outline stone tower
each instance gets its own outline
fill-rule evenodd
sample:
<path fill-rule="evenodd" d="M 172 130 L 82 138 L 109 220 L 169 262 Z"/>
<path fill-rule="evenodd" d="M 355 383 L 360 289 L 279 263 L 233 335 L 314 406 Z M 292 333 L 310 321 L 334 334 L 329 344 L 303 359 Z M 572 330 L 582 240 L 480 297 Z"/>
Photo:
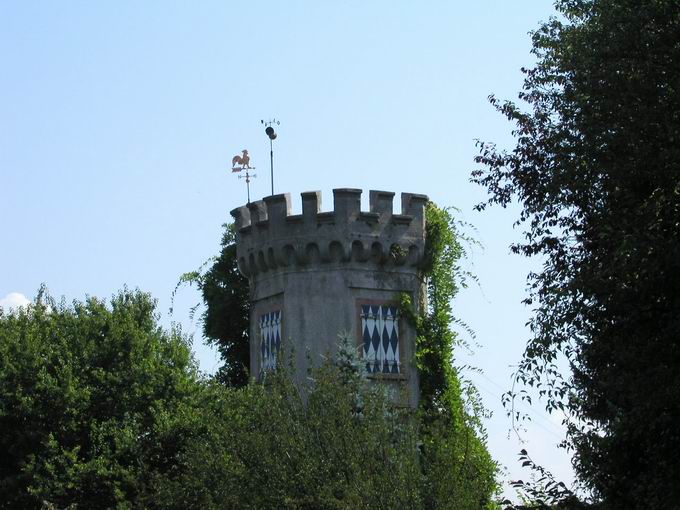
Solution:
<path fill-rule="evenodd" d="M 290 194 L 274 195 L 231 211 L 237 226 L 236 240 L 239 269 L 249 279 L 251 304 L 250 335 L 250 373 L 257 376 L 274 367 L 282 350 L 293 349 L 298 383 L 304 381 L 308 362 L 319 363 L 323 356 L 332 355 L 337 348 L 338 334 L 347 332 L 356 340 L 359 354 L 365 360 L 368 377 L 380 379 L 405 398 L 409 405 L 416 406 L 418 399 L 418 375 L 415 364 L 415 331 L 398 313 L 399 294 L 407 292 L 414 303 L 421 303 L 424 291 L 419 271 L 424 252 L 426 195 L 406 193 L 401 194 L 401 214 L 393 214 L 393 192 L 370 191 L 370 212 L 360 211 L 362 190 L 357 189 L 334 189 L 334 211 L 321 212 L 321 192 L 302 192 L 302 215 L 291 215 Z"/>

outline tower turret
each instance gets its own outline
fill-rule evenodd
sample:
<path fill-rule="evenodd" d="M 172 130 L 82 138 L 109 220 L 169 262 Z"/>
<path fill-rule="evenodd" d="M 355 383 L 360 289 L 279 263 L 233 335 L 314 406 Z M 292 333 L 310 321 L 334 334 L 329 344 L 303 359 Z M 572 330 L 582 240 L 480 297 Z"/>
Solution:
<path fill-rule="evenodd" d="M 416 304 L 420 304 L 424 288 L 418 271 L 424 255 L 426 195 L 407 193 L 401 194 L 401 214 L 393 214 L 393 192 L 370 191 L 370 211 L 360 211 L 361 189 L 334 189 L 334 211 L 321 212 L 321 192 L 302 192 L 302 215 L 291 215 L 290 194 L 275 195 L 233 210 L 237 228 L 236 240 L 239 269 L 249 280 L 251 305 L 250 336 L 250 372 L 256 376 L 274 367 L 283 350 L 293 349 L 298 382 L 304 381 L 309 360 L 315 363 L 336 350 L 339 333 L 347 332 L 356 340 L 359 354 L 364 359 L 369 377 L 380 378 L 396 390 L 404 388 L 410 405 L 418 405 L 418 376 L 415 364 L 415 330 L 399 315 L 398 300 L 400 293 L 408 293 Z"/>

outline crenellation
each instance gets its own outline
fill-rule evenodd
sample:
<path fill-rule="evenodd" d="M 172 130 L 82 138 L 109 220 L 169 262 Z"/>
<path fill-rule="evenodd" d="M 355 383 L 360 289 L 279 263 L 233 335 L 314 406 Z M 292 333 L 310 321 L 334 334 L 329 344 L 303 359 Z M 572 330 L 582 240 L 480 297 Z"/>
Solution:
<path fill-rule="evenodd" d="M 274 233 L 278 233 L 279 229 L 283 229 L 287 219 L 291 214 L 292 211 L 290 195 L 289 193 L 285 193 L 266 197 L 263 200 L 266 206 L 266 212 L 270 227 Z"/>
<path fill-rule="evenodd" d="M 413 221 L 414 217 L 410 215 L 397 214 L 393 214 L 391 218 L 392 223 L 396 225 L 410 225 Z"/>
<path fill-rule="evenodd" d="M 321 209 L 321 191 L 313 191 L 311 192 L 305 192 L 301 193 L 302 203 L 302 213 L 305 223 L 311 224 L 316 222 L 316 218 Z"/>
<path fill-rule="evenodd" d="M 258 201 L 252 202 L 247 205 L 250 212 L 251 225 L 257 225 L 261 222 L 267 219 L 267 210 L 265 202 L 262 200 Z"/>
<path fill-rule="evenodd" d="M 409 193 L 401 193 L 402 215 L 408 215 L 413 216 L 418 225 L 424 226 L 425 207 L 429 199 L 426 195 Z"/>
<path fill-rule="evenodd" d="M 304 219 L 303 215 L 291 215 L 286 217 L 286 223 L 290 225 L 300 225 L 304 223 Z"/>
<path fill-rule="evenodd" d="M 232 210 L 230 213 L 235 220 L 236 226 L 236 230 L 239 231 L 243 228 L 250 226 L 250 213 L 249 209 L 245 206 L 241 206 Z"/>
<path fill-rule="evenodd" d="M 333 189 L 334 199 L 334 211 L 338 224 L 348 223 L 359 216 L 361 205 L 361 198 L 362 190 L 349 188 Z"/>
<path fill-rule="evenodd" d="M 380 213 L 376 212 L 371 212 L 361 211 L 358 219 L 367 223 L 372 224 L 377 224 L 380 220 Z"/>
<path fill-rule="evenodd" d="M 370 211 L 373 213 L 378 213 L 380 216 L 380 221 L 388 221 L 393 212 L 393 200 L 395 193 L 393 192 L 371 190 L 369 193 L 369 197 Z"/>
<path fill-rule="evenodd" d="M 320 264 L 344 264 L 348 263 L 371 264 L 398 269 L 419 266 L 424 252 L 426 195 L 401 193 L 401 214 L 393 214 L 393 192 L 370 190 L 370 211 L 361 211 L 361 189 L 334 189 L 334 211 L 320 212 L 321 193 L 317 191 L 302 193 L 302 215 L 292 215 L 291 199 L 288 193 L 271 196 L 230 211 L 236 222 L 239 269 L 247 275 L 271 271 L 294 271 Z"/>
<path fill-rule="evenodd" d="M 333 212 L 320 212 L 317 214 L 316 221 L 317 225 L 324 224 L 334 224 L 335 222 L 335 213 Z"/>
<path fill-rule="evenodd" d="M 425 217 L 426 195 L 402 193 L 400 214 L 394 214 L 394 192 L 371 190 L 369 196 L 370 211 L 361 211 L 361 189 L 342 188 L 333 190 L 333 211 L 321 212 L 321 193 L 317 191 L 302 193 L 302 214 L 292 215 L 290 193 L 274 195 L 231 211 L 236 223 L 236 249 L 239 270 L 248 277 L 250 292 L 250 368 L 254 377 L 261 377 L 274 366 L 280 353 L 287 352 L 293 362 L 296 384 L 306 385 L 310 367 L 337 351 L 337 333 L 354 336 L 369 376 L 384 385 L 399 404 L 418 408 L 419 378 L 416 359 L 416 332 L 414 326 L 394 312 L 401 295 L 408 293 L 416 307 L 424 306 L 425 285 L 421 271 L 425 248 Z"/>

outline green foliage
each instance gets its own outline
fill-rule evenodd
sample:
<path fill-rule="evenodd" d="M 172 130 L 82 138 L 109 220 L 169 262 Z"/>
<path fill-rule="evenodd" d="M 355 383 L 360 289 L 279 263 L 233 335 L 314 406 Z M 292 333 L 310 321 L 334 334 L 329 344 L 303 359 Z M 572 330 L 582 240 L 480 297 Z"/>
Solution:
<path fill-rule="evenodd" d="M 486 187 L 491 195 L 487 203 L 505 206 L 517 198 L 523 208 L 517 223 L 525 225 L 525 240 L 512 249 L 527 256 L 541 255 L 544 270 L 530 276 L 530 302 L 535 308 L 531 325 L 532 334 L 517 373 L 518 381 L 538 387 L 549 409 L 565 409 L 571 416 L 568 441 L 578 476 L 603 508 L 676 508 L 680 499 L 680 428 L 679 328 L 680 324 L 680 128 L 680 3 L 676 0 L 562 0 L 555 3 L 563 18 L 550 20 L 533 34 L 533 49 L 538 64 L 527 71 L 521 99 L 530 107 L 528 112 L 510 102 L 491 101 L 515 126 L 516 147 L 510 152 L 498 151 L 492 144 L 480 143 L 479 169 L 474 171 L 472 180 Z M 559 354 L 568 357 L 572 373 L 563 379 L 554 362 Z"/>
<path fill-rule="evenodd" d="M 205 436 L 193 444 L 181 459 L 184 468 L 178 477 L 166 480 L 160 491 L 159 502 L 165 508 L 324 509 L 385 508 L 421 508 L 420 479 L 417 451 L 417 435 L 408 411 L 393 408 L 379 386 L 368 384 L 356 370 L 347 370 L 348 364 L 334 365 L 328 362 L 311 373 L 309 386 L 303 390 L 304 398 L 285 369 L 269 375 L 264 385 L 255 384 L 239 389 L 226 388 L 218 384 L 210 385 L 203 397 L 202 409 L 207 427 Z"/>
<path fill-rule="evenodd" d="M 503 503 L 508 505 L 505 510 L 584 510 L 592 508 L 591 505 L 580 500 L 576 496 L 563 482 L 556 480 L 550 472 L 533 461 L 526 450 L 522 449 L 519 454 L 519 460 L 523 467 L 528 468 L 535 476 L 530 483 L 519 480 L 513 481 L 511 485 L 519 491 L 520 499 L 523 504 L 514 506 L 508 499 Z"/>
<path fill-rule="evenodd" d="M 198 270 L 186 273 L 180 279 L 179 285 L 196 283 L 201 292 L 205 309 L 202 316 L 203 332 L 208 344 L 215 346 L 220 354 L 222 364 L 215 375 L 218 380 L 230 386 L 239 387 L 247 385 L 249 377 L 249 320 L 250 306 L 248 281 L 238 270 L 237 262 L 234 224 L 224 225 L 225 230 L 222 238 L 220 254 Z M 208 271 L 203 271 L 204 267 L 210 264 Z"/>
<path fill-rule="evenodd" d="M 445 421 L 433 421 L 424 434 L 415 411 L 394 406 L 381 384 L 373 384 L 363 376 L 353 340 L 347 339 L 340 345 L 338 357 L 311 372 L 306 388 L 298 388 L 284 366 L 260 383 L 235 388 L 214 380 L 200 380 L 186 340 L 176 331 L 165 333 L 157 325 L 153 302 L 146 293 L 123 291 L 112 298 L 110 305 L 93 298 L 68 306 L 40 293 L 34 306 L 11 314 L 0 312 L 0 503 L 0 508 L 239 508 L 268 509 L 441 508 L 467 510 L 490 508 L 489 497 L 493 487 L 493 472 L 481 473 L 476 449 L 469 439 L 453 433 Z"/>
<path fill-rule="evenodd" d="M 496 488 L 497 465 L 492 459 L 486 447 L 486 435 L 481 422 L 484 410 L 474 387 L 468 382 L 465 389 L 453 359 L 454 347 L 459 343 L 456 334 L 450 327 L 454 319 L 450 302 L 469 276 L 461 270 L 459 262 L 465 253 L 462 243 L 463 238 L 450 211 L 429 203 L 426 210 L 426 243 L 423 276 L 427 289 L 427 306 L 422 302 L 419 315 L 415 313 L 409 296 L 405 294 L 401 296 L 401 312 L 415 325 L 417 337 L 416 361 L 420 379 L 420 432 L 423 444 L 421 461 L 424 472 L 436 471 L 438 475 L 429 478 L 425 499 L 427 508 L 485 508 L 490 505 Z M 443 504 L 447 493 L 457 494 L 453 503 Z"/>
<path fill-rule="evenodd" d="M 129 507 L 131 503 L 147 501 L 152 479 L 172 468 L 177 454 L 192 434 L 190 401 L 197 388 L 196 371 L 187 340 L 177 331 L 165 333 L 157 326 L 153 302 L 148 295 L 138 292 L 123 291 L 113 297 L 109 306 L 94 298 L 71 304 L 57 303 L 41 290 L 33 306 L 11 313 L 0 312 L 0 484 L 0 508 L 35 508 L 47 502 L 61 508 L 74 504 L 82 508 Z"/>
<path fill-rule="evenodd" d="M 421 306 L 422 313 L 418 316 L 414 316 L 408 295 L 402 295 L 402 312 L 415 324 L 417 336 L 416 362 L 419 371 L 421 399 L 426 412 L 446 408 L 451 410 L 462 408 L 461 402 L 445 404 L 444 399 L 451 398 L 459 401 L 461 397 L 460 385 L 453 364 L 453 349 L 457 342 L 456 333 L 449 327 L 454 320 L 450 303 L 459 289 L 457 278 L 460 273 L 459 261 L 464 254 L 453 218 L 449 211 L 429 203 L 426 210 L 426 238 L 423 274 L 427 290 L 427 307 Z"/>
<path fill-rule="evenodd" d="M 307 388 L 298 389 L 286 368 L 269 375 L 264 385 L 254 384 L 236 390 L 212 383 L 205 392 L 201 406 L 206 431 L 181 457 L 176 476 L 164 478 L 159 486 L 158 501 L 163 508 L 343 509 L 386 508 L 477 510 L 494 507 L 489 498 L 493 482 L 474 469 L 483 464 L 472 457 L 479 452 L 458 447 L 465 441 L 455 441 L 442 421 L 423 435 L 415 411 L 394 406 L 381 385 L 371 383 L 362 376 L 351 339 L 345 341 L 352 347 L 339 351 L 347 354 L 312 371 Z"/>

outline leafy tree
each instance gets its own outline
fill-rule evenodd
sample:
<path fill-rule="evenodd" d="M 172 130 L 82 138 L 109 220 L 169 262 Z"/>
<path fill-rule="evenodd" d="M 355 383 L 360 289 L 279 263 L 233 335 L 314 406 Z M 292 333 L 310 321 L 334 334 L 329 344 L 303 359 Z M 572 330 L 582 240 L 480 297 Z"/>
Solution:
<path fill-rule="evenodd" d="M 186 340 L 177 330 L 167 333 L 158 327 L 153 302 L 145 293 L 124 291 L 114 296 L 109 305 L 93 298 L 67 306 L 40 292 L 35 305 L 12 314 L 0 314 L 0 508 L 285 508 L 289 509 L 428 508 L 471 510 L 494 508 L 492 500 L 494 464 L 476 461 L 474 444 L 449 427 L 447 421 L 431 420 L 425 434 L 414 410 L 395 407 L 382 386 L 364 378 L 353 341 L 345 339 L 337 358 L 312 371 L 306 388 L 298 388 L 284 365 L 263 382 L 234 389 L 215 379 L 200 380 Z"/>
<path fill-rule="evenodd" d="M 513 246 L 513 251 L 529 256 L 540 255 L 545 262 L 541 271 L 529 276 L 529 304 L 533 304 L 532 334 L 516 375 L 518 381 L 538 386 L 550 409 L 565 409 L 571 416 L 567 445 L 575 450 L 573 460 L 579 478 L 603 508 L 676 508 L 680 499 L 680 375 L 680 277 L 680 6 L 678 0 L 558 0 L 555 5 L 561 16 L 545 23 L 532 35 L 536 66 L 525 71 L 524 87 L 519 96 L 527 108 L 491 97 L 492 104 L 515 125 L 516 146 L 508 153 L 482 141 L 472 180 L 487 188 L 491 196 L 479 209 L 495 203 L 504 207 L 517 199 L 523 207 L 517 223 L 525 226 L 525 239 Z M 562 378 L 554 363 L 559 354 L 567 357 L 572 375 Z"/>
<path fill-rule="evenodd" d="M 370 386 L 357 372 L 327 362 L 313 372 L 304 397 L 286 368 L 269 374 L 264 384 L 254 383 L 236 390 L 214 382 L 205 394 L 201 408 L 206 417 L 201 421 L 208 425 L 205 436 L 195 442 L 181 459 L 185 466 L 174 479 L 166 478 L 159 492 L 159 502 L 166 508 L 322 509 L 377 508 L 421 508 L 420 482 L 415 429 L 407 411 L 393 408 L 378 386 Z"/>
<path fill-rule="evenodd" d="M 153 481 L 173 467 L 177 456 L 193 433 L 194 408 L 191 403 L 199 388 L 196 369 L 188 343 L 179 331 L 165 332 L 159 328 L 154 312 L 155 304 L 147 294 L 125 290 L 114 296 L 109 306 L 94 298 L 68 306 L 63 302 L 57 303 L 41 289 L 34 305 L 12 313 L 0 312 L 0 508 L 36 508 L 46 504 L 58 507 L 107 508 L 152 505 Z"/>
<path fill-rule="evenodd" d="M 209 269 L 203 273 L 202 269 L 182 274 L 178 287 L 184 283 L 196 283 L 201 292 L 205 309 L 202 316 L 203 332 L 208 344 L 217 347 L 222 363 L 215 376 L 222 382 L 230 386 L 241 387 L 248 383 L 249 373 L 249 322 L 250 306 L 248 280 L 238 271 L 234 227 L 231 223 L 224 227 L 220 255 L 208 261 Z"/>
<path fill-rule="evenodd" d="M 308 386 L 300 391 L 286 367 L 270 374 L 263 385 L 254 383 L 238 390 L 213 383 L 205 394 L 201 409 L 207 432 L 196 440 L 181 458 L 176 477 L 165 477 L 159 486 L 158 503 L 165 508 L 321 509 L 428 508 L 475 510 L 495 508 L 491 500 L 495 483 L 484 486 L 476 482 L 482 477 L 465 468 L 473 463 L 443 429 L 423 439 L 415 411 L 394 406 L 381 385 L 370 383 L 361 372 L 362 364 L 355 359 L 354 341 L 346 340 L 338 360 L 326 362 L 311 372 Z M 434 452 L 423 456 L 422 449 Z"/>

